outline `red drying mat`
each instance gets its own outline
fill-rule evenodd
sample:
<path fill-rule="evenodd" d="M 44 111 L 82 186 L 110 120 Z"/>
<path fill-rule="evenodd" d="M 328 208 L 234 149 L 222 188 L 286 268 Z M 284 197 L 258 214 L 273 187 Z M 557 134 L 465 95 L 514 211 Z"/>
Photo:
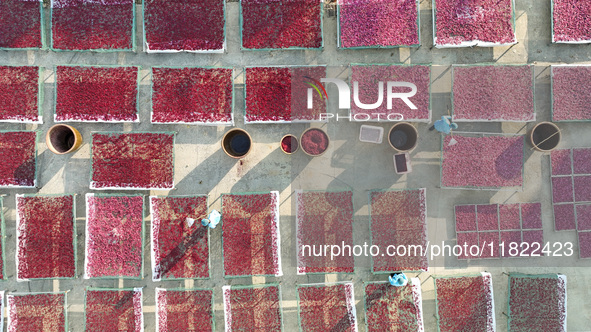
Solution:
<path fill-rule="evenodd" d="M 321 254 L 326 245 L 334 245 L 338 246 L 347 245 L 353 248 L 353 204 L 351 191 L 334 192 L 312 191 L 298 191 L 296 193 L 296 221 L 298 274 L 311 273 L 354 273 L 354 258 L 352 254 L 347 252 L 331 254 L 329 249 L 326 255 Z"/>
<path fill-rule="evenodd" d="M 151 219 L 152 263 L 153 280 L 168 279 L 209 278 L 209 253 L 208 228 L 201 226 L 200 220 L 207 217 L 207 196 L 172 196 L 162 197 L 150 196 Z M 194 224 L 190 225 L 186 222 L 187 218 L 195 219 Z"/>
<path fill-rule="evenodd" d="M 144 323 L 143 319 L 142 288 L 106 289 L 94 288 L 90 288 L 86 290 L 85 299 L 85 331 L 91 332 L 118 331 L 142 332 Z"/>
<path fill-rule="evenodd" d="M 430 120 L 431 113 L 430 92 L 430 67 L 422 65 L 359 65 L 351 65 L 351 81 L 358 83 L 358 98 L 361 103 L 367 104 L 371 104 L 375 103 L 379 92 L 379 85 L 381 81 L 383 86 L 381 93 L 384 98 L 384 102 L 376 108 L 371 110 L 360 109 L 355 102 L 351 106 L 351 114 L 354 119 L 360 121 L 385 121 L 400 120 L 409 121 L 426 122 Z M 394 98 L 391 101 L 390 109 L 388 109 L 388 92 L 389 90 L 387 82 L 406 82 L 414 84 L 417 89 L 415 95 L 409 99 L 417 109 L 411 109 L 402 99 Z M 392 87 L 391 91 L 395 93 L 402 93 L 409 92 L 409 87 Z"/>
<path fill-rule="evenodd" d="M 399 190 L 373 191 L 369 193 L 371 238 L 372 245 L 379 246 L 381 253 L 387 253 L 390 245 L 407 248 L 419 246 L 424 249 L 427 245 L 426 204 L 426 189 L 417 190 Z M 372 258 L 373 272 L 421 271 L 428 271 L 428 261 L 422 250 L 414 251 L 409 250 L 403 255 L 379 255 Z"/>
<path fill-rule="evenodd" d="M 443 137 L 443 150 L 441 176 L 441 187 L 476 189 L 499 189 L 507 187 L 514 188 L 521 188 L 523 184 L 524 135 L 512 136 L 491 135 L 483 136 L 469 136 L 465 134 L 454 134 L 453 137 L 449 136 Z M 456 140 L 456 144 L 450 144 L 452 139 Z"/>
<path fill-rule="evenodd" d="M 0 66 L 0 122 L 13 122 L 36 123 L 42 123 L 42 118 L 39 104 L 40 98 L 40 68 L 32 66 Z"/>
<path fill-rule="evenodd" d="M 205 289 L 170 289 L 156 288 L 156 323 L 158 332 L 193 331 L 214 331 L 214 323 L 213 290 Z"/>
<path fill-rule="evenodd" d="M 197 0 L 179 1 L 157 0 L 147 0 L 144 4 L 144 17 L 146 52 L 178 52 L 182 51 L 197 52 L 222 52 L 225 46 L 225 6 L 223 0 Z"/>
<path fill-rule="evenodd" d="M 89 193 L 86 196 L 86 245 L 85 278 L 105 277 L 114 278 L 120 277 L 135 278 L 141 278 L 143 263 L 143 196 L 105 195 Z"/>
<path fill-rule="evenodd" d="M 264 286 L 222 286 L 226 331 L 251 331 L 282 332 L 281 294 L 279 285 L 268 285 Z"/>
<path fill-rule="evenodd" d="M 11 332 L 24 331 L 67 331 L 68 327 L 66 317 L 66 292 L 58 293 L 16 293 L 7 295 L 8 323 L 7 331 Z"/>
<path fill-rule="evenodd" d="M 559 274 L 537 275 L 511 274 L 509 277 L 509 296 L 508 300 L 509 304 L 509 330 L 517 332 L 535 331 L 562 332 L 567 331 L 566 325 L 567 311 L 567 293 L 566 276 Z"/>
<path fill-rule="evenodd" d="M 552 41 L 556 43 L 587 43 L 591 42 L 591 23 L 588 19 L 590 12 L 589 5 L 586 1 L 572 0 L 552 0 L 552 25 L 553 29 L 552 34 Z"/>
<path fill-rule="evenodd" d="M 404 1 L 382 0 L 373 1 L 355 0 L 344 0 L 338 3 L 339 20 L 338 24 L 339 38 L 339 46 L 345 48 L 362 48 L 408 46 L 419 46 L 418 5 L 417 1 Z"/>
<path fill-rule="evenodd" d="M 275 49 L 298 48 L 322 48 L 322 8 L 318 1 L 312 0 L 293 0 L 287 1 L 265 0 L 244 0 L 240 2 L 241 8 L 241 27 L 242 47 L 246 49 Z"/>
<path fill-rule="evenodd" d="M 91 166 L 91 189 L 172 189 L 174 185 L 174 133 L 92 133 Z"/>
<path fill-rule="evenodd" d="M 453 121 L 512 121 L 516 122 L 535 121 L 534 94 L 534 66 L 527 65 L 517 66 L 453 66 Z"/>
<path fill-rule="evenodd" d="M 357 322 L 355 310 L 355 306 L 353 284 L 349 282 L 344 283 L 330 284 L 317 284 L 297 285 L 298 305 L 301 331 L 305 332 L 312 331 L 332 331 L 353 332 L 357 332 Z"/>
<path fill-rule="evenodd" d="M 56 66 L 56 89 L 55 122 L 139 122 L 138 109 L 138 88 L 139 68 L 128 66 L 115 67 L 65 66 Z"/>
<path fill-rule="evenodd" d="M 18 49 L 43 48 L 42 31 L 42 2 L 33 0 L 3 0 L 0 4 L 0 49 Z"/>
<path fill-rule="evenodd" d="M 552 121 L 591 121 L 591 111 L 587 106 L 591 101 L 591 97 L 585 87 L 591 79 L 591 66 L 581 65 L 562 65 L 560 66 L 551 66 L 552 107 Z M 561 0 L 565 2 L 571 0 Z M 581 23 L 586 21 L 579 21 Z"/>
<path fill-rule="evenodd" d="M 513 0 L 480 0 L 477 2 L 466 3 L 453 0 L 435 0 L 433 8 L 435 24 L 435 32 L 434 41 L 436 46 L 443 47 L 474 46 L 474 45 L 485 46 L 493 46 L 501 44 L 511 44 L 516 42 L 515 34 L 513 25 L 514 15 Z"/>
<path fill-rule="evenodd" d="M 482 271 L 480 275 L 451 277 L 438 277 L 434 279 L 435 285 L 437 312 L 437 316 L 439 331 L 444 332 L 448 332 L 466 330 L 491 332 L 495 331 L 495 315 L 492 282 L 492 278 L 490 274 Z"/>
<path fill-rule="evenodd" d="M 53 0 L 51 4 L 51 34 L 52 48 L 58 50 L 120 51 L 132 51 L 135 47 L 135 0 L 105 0 L 101 1 L 85 0 Z"/>
<path fill-rule="evenodd" d="M 322 115 L 326 113 L 326 102 L 327 96 L 320 82 L 321 79 L 326 77 L 326 66 L 293 66 L 291 67 L 249 67 L 245 69 L 246 80 L 245 84 L 246 94 L 246 101 L 245 122 L 252 123 L 274 123 L 307 122 L 321 121 Z M 311 92 L 312 107 L 309 108 L 308 100 L 309 92 Z M 310 84 L 315 86 L 318 90 L 314 91 Z"/>
<path fill-rule="evenodd" d="M 368 332 L 375 332 L 388 331 L 391 329 L 399 331 L 420 332 L 424 331 L 424 326 L 422 308 L 422 301 L 420 280 L 413 277 L 405 287 L 394 287 L 388 282 L 374 282 L 366 284 L 365 289 L 365 306 Z"/>
<path fill-rule="evenodd" d="M 168 68 L 154 67 L 152 71 L 152 108 L 151 123 L 175 123 L 198 124 L 215 124 L 228 125 L 233 124 L 233 80 L 231 68 Z"/>
<path fill-rule="evenodd" d="M 0 133 L 0 187 L 36 187 L 36 176 L 37 170 L 36 159 L 36 150 L 37 132 L 31 131 L 5 131 Z"/>
<path fill-rule="evenodd" d="M 244 193 L 222 194 L 222 218 L 224 274 L 228 276 L 271 275 L 282 276 L 280 249 L 279 224 L 279 193 L 274 191 L 266 193 Z"/>
<path fill-rule="evenodd" d="M 16 195 L 17 245 L 16 263 L 17 267 L 17 280 L 23 280 L 39 278 L 76 278 L 75 238 L 75 204 L 73 195 L 46 195 L 42 196 L 28 195 Z"/>

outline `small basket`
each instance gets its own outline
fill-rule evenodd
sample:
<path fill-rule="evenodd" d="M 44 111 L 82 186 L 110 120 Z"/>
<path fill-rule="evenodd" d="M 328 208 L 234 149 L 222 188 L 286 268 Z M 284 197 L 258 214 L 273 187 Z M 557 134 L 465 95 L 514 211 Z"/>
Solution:
<path fill-rule="evenodd" d="M 320 156 L 326 152 L 330 146 L 330 139 L 327 133 L 323 130 L 319 128 L 309 128 L 303 132 L 300 138 L 300 146 L 302 151 L 308 155 L 314 157 Z M 325 136 L 327 140 L 327 144 L 326 149 L 322 152 L 318 154 L 311 154 L 307 151 L 306 150 L 303 145 L 303 139 L 307 132 L 312 131 L 312 130 L 316 130 L 322 132 Z"/>
<path fill-rule="evenodd" d="M 395 170 L 397 174 L 404 174 L 412 172 L 412 167 L 409 153 L 401 153 L 399 154 L 395 154 L 393 158 Z"/>
<path fill-rule="evenodd" d="M 381 144 L 383 139 L 384 128 L 378 126 L 362 125 L 361 125 L 360 129 L 359 140 L 362 142 Z"/>
<path fill-rule="evenodd" d="M 280 141 L 280 147 L 282 151 L 286 154 L 290 155 L 294 153 L 299 150 L 299 143 L 298 138 L 294 135 L 288 134 L 284 136 L 283 136 L 281 140 Z M 292 151 L 291 152 L 285 151 L 282 144 L 283 142 L 286 138 L 291 138 L 291 147 Z M 294 146 L 294 142 L 295 140 L 295 144 Z"/>

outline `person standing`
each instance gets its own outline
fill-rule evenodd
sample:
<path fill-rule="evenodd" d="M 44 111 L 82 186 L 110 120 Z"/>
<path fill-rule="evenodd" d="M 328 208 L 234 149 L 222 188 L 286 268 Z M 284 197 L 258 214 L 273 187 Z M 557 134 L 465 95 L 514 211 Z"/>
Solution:
<path fill-rule="evenodd" d="M 442 116 L 440 120 L 435 121 L 434 125 L 429 128 L 430 132 L 431 131 L 435 129 L 439 132 L 446 134 L 450 134 L 452 130 L 458 129 L 458 125 L 456 123 L 452 122 L 452 117 L 450 116 Z"/>
<path fill-rule="evenodd" d="M 408 283 L 408 279 L 406 275 L 402 272 L 393 272 L 388 278 L 388 280 L 391 286 L 402 287 L 407 285 Z"/>

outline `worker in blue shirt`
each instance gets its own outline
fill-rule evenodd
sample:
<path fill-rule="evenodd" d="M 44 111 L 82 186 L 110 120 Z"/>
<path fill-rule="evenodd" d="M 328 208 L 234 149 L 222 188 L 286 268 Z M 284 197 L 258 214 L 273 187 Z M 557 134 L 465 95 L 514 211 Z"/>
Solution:
<path fill-rule="evenodd" d="M 458 129 L 458 125 L 456 123 L 452 122 L 452 117 L 450 116 L 442 116 L 440 120 L 435 121 L 434 125 L 428 129 L 431 131 L 435 129 L 439 132 L 447 134 L 450 134 L 452 130 Z"/>
<path fill-rule="evenodd" d="M 406 286 L 408 282 L 408 278 L 407 277 L 404 273 L 400 272 L 396 272 L 391 274 L 388 278 L 389 283 L 393 286 L 400 287 Z"/>
<path fill-rule="evenodd" d="M 206 219 L 202 219 L 201 222 L 202 226 L 211 228 L 215 228 L 220 221 L 221 217 L 221 215 L 217 210 L 213 210 Z"/>

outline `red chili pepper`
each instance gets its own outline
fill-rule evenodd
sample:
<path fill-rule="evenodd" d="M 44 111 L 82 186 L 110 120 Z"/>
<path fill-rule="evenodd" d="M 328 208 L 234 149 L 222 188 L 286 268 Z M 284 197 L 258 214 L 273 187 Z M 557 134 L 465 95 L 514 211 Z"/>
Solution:
<path fill-rule="evenodd" d="M 122 0 L 115 3 L 88 1 L 90 0 L 61 0 L 52 2 L 52 29 L 53 47 L 57 49 L 74 50 L 119 49 L 131 49 L 133 45 L 133 20 L 135 7 L 133 0 Z"/>
<path fill-rule="evenodd" d="M 86 319 L 86 331 L 115 331 L 123 329 L 127 331 L 133 331 L 138 332 L 143 329 L 141 322 L 141 313 L 142 294 L 140 290 L 131 290 L 125 289 L 119 291 L 94 289 L 86 291 L 86 309 L 85 313 Z"/>
<path fill-rule="evenodd" d="M 32 131 L 23 131 L 19 132 L 4 132 L 0 133 L 0 138 L 3 143 L 3 149 L 0 149 L 0 160 L 3 160 L 0 164 L 0 187 L 5 186 L 15 186 L 32 187 L 35 185 L 36 173 L 36 133 Z"/>
<path fill-rule="evenodd" d="M 87 202 L 89 214 L 87 218 L 87 264 L 86 269 L 89 277 L 116 276 L 138 277 L 141 273 L 142 253 L 143 196 L 93 196 L 87 197 Z"/>
<path fill-rule="evenodd" d="M 2 16 L 0 20 L 0 48 L 42 48 L 41 31 L 41 3 L 35 1 L 3 0 L 0 4 L 0 12 Z"/>
<path fill-rule="evenodd" d="M 153 91 L 152 96 L 153 108 L 152 123 L 173 123 L 177 122 L 190 123 L 209 123 L 213 122 L 224 123 L 232 123 L 232 70 L 224 68 L 153 68 L 152 80 L 153 84 Z"/>

